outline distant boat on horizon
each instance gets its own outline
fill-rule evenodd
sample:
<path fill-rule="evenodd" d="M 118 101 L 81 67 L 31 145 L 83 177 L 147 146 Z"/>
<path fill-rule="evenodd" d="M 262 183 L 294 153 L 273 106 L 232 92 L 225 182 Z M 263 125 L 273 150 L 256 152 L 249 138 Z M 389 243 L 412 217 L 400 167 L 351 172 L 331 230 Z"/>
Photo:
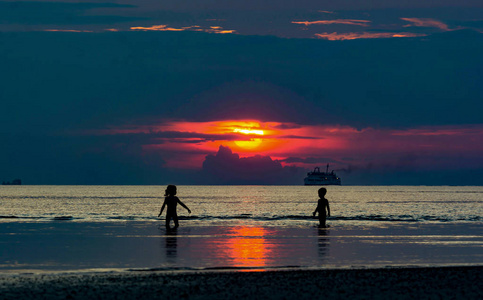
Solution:
<path fill-rule="evenodd" d="M 327 164 L 326 171 L 327 172 L 321 172 L 319 167 L 315 167 L 313 172 L 309 172 L 307 173 L 307 177 L 304 178 L 304 185 L 341 185 L 341 180 L 336 174 L 333 169 L 329 174 L 329 164 Z"/>
<path fill-rule="evenodd" d="M 21 179 L 15 179 L 11 182 L 10 182 L 6 181 L 8 182 L 3 181 L 2 184 L 3 185 L 20 185 L 22 184 Z"/>

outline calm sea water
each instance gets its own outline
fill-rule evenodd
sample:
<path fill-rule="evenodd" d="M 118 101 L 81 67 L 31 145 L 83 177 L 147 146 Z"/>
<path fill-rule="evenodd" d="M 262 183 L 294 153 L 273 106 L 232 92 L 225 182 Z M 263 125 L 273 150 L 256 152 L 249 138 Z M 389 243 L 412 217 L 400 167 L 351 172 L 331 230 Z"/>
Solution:
<path fill-rule="evenodd" d="M 168 230 L 157 216 L 163 200 L 165 186 L 0 186 L 0 272 L 20 273 L 45 271 L 114 270 L 184 270 L 293 268 L 335 268 L 405 266 L 483 265 L 482 203 L 483 187 L 420 187 L 374 186 L 368 187 L 348 186 L 328 187 L 327 197 L 330 202 L 332 216 L 328 221 L 330 228 L 317 228 L 317 220 L 311 217 L 317 202 L 317 187 L 295 186 L 178 186 L 178 196 L 192 211 L 191 216 L 180 206 L 181 226 L 177 231 Z"/>
<path fill-rule="evenodd" d="M 157 215 L 163 200 L 165 186 L 0 186 L 0 222 L 29 222 L 58 221 L 79 222 L 158 221 Z M 483 187 L 415 186 L 329 186 L 327 196 L 331 205 L 332 217 L 328 219 L 330 224 L 343 224 L 354 223 L 375 224 L 382 221 L 395 222 L 481 222 L 483 213 Z M 315 222 L 310 215 L 316 207 L 318 187 L 302 186 L 178 186 L 178 197 L 193 211 L 190 215 L 182 207 L 178 207 L 179 218 L 192 225 L 204 225 L 257 224 L 261 223 L 265 226 L 302 225 Z"/>

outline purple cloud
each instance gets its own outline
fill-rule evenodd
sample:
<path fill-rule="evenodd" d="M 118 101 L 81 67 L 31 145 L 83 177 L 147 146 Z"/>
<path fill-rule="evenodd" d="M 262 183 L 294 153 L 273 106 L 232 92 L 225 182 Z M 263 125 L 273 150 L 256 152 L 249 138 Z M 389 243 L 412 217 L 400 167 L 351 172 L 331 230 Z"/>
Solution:
<path fill-rule="evenodd" d="M 293 184 L 299 177 L 301 182 L 305 173 L 305 169 L 294 167 L 283 167 L 279 161 L 274 161 L 271 157 L 258 155 L 250 157 L 241 157 L 235 153 L 228 147 L 220 146 L 218 152 L 214 155 L 208 155 L 203 163 L 202 172 L 206 179 L 215 184 L 272 184 L 276 185 Z"/>

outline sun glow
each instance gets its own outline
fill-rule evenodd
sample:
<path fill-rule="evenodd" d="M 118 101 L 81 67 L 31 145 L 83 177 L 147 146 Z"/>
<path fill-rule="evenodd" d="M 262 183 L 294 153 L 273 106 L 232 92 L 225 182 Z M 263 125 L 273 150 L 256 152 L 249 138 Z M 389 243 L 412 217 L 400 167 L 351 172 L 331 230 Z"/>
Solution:
<path fill-rule="evenodd" d="M 280 163 L 284 167 L 301 167 L 312 170 L 315 165 L 325 165 L 330 158 L 337 167 L 353 166 L 359 167 L 356 162 L 368 162 L 377 161 L 382 165 L 416 164 L 423 163 L 429 166 L 448 167 L 448 161 L 435 157 L 434 152 L 449 158 L 464 152 L 467 158 L 464 163 L 472 167 L 474 163 L 481 160 L 482 144 L 474 141 L 480 141 L 483 133 L 483 125 L 435 126 L 400 129 L 390 129 L 360 128 L 336 125 L 312 125 L 284 122 L 249 120 L 230 120 L 197 122 L 191 121 L 164 120 L 160 123 L 149 125 L 127 125 L 97 130 L 77 132 L 74 134 L 98 136 L 116 136 L 121 143 L 114 146 L 124 149 L 125 145 L 132 143 L 140 147 L 140 155 L 145 164 L 156 167 L 199 170 L 208 158 L 218 161 L 226 161 L 233 165 L 251 165 L 258 169 L 258 163 L 265 161 L 271 166 L 270 160 Z M 226 151 L 220 152 L 221 146 L 229 148 L 232 156 Z M 414 158 L 410 153 L 418 153 Z"/>
<path fill-rule="evenodd" d="M 249 134 L 264 135 L 264 131 L 262 130 L 246 129 L 236 128 L 232 131 L 236 133 L 238 133 L 237 132 L 245 134 Z"/>
<path fill-rule="evenodd" d="M 235 145 L 236 145 L 241 148 L 245 149 L 250 150 L 258 148 L 262 142 L 263 140 L 259 138 L 252 138 L 249 140 L 244 140 L 234 141 Z M 234 128 L 233 131 L 235 133 L 241 133 L 247 135 L 264 135 L 264 131 L 263 130 L 248 128 Z"/>
<path fill-rule="evenodd" d="M 262 140 L 260 139 L 252 139 L 248 141 L 234 141 L 235 145 L 236 145 L 241 148 L 248 150 L 256 149 L 257 148 L 262 144 Z"/>
<path fill-rule="evenodd" d="M 314 159 L 314 153 L 333 151 L 339 152 L 347 146 L 347 138 L 355 135 L 359 135 L 363 132 L 351 127 L 302 125 L 293 123 L 269 122 L 248 119 L 246 120 L 229 120 L 202 122 L 174 121 L 168 120 L 159 124 L 140 126 L 131 126 L 95 131 L 100 135 L 111 135 L 115 134 L 128 135 L 140 134 L 148 140 L 142 146 L 143 158 L 147 164 L 155 164 L 162 163 L 163 167 L 195 169 L 202 165 L 207 155 L 216 153 L 221 146 L 228 147 L 241 158 L 246 158 L 255 156 L 268 157 L 281 161 L 281 165 L 312 167 L 312 163 L 302 161 L 306 158 Z M 160 152 L 164 153 L 162 160 L 158 161 L 157 156 Z M 293 156 L 298 158 L 294 161 L 283 162 Z"/>

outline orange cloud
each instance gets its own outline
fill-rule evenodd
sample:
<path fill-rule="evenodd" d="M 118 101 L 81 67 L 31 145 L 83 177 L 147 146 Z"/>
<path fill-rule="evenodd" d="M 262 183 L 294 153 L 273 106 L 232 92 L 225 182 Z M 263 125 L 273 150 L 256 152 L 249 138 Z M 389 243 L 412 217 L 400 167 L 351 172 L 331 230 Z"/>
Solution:
<path fill-rule="evenodd" d="M 183 31 L 187 29 L 179 28 L 171 28 L 166 26 L 168 25 L 152 25 L 154 26 L 146 27 L 133 27 L 129 28 L 132 30 L 151 31 Z"/>
<path fill-rule="evenodd" d="M 221 34 L 236 33 L 236 31 L 234 30 L 226 30 L 219 26 L 211 26 L 208 28 L 201 28 L 201 26 L 195 25 L 191 26 L 187 26 L 179 28 L 168 27 L 168 25 L 152 25 L 154 26 L 144 27 L 130 27 L 131 30 L 146 31 L 201 31 L 205 32 Z"/>
<path fill-rule="evenodd" d="M 302 21 L 300 22 L 292 21 L 293 24 L 301 24 L 306 26 L 313 25 L 321 25 L 340 24 L 362 26 L 366 27 L 370 25 L 367 24 L 372 22 L 368 20 L 362 20 L 342 19 L 337 19 L 335 20 L 329 20 L 309 21 Z"/>
<path fill-rule="evenodd" d="M 401 18 L 401 20 L 407 21 L 413 24 L 404 25 L 403 27 L 433 27 L 438 28 L 444 31 L 448 31 L 455 30 L 457 29 L 449 29 L 448 25 L 440 21 L 434 19 L 426 18 Z"/>
<path fill-rule="evenodd" d="M 280 146 L 280 142 L 276 138 L 279 132 L 276 127 L 280 123 L 272 122 L 259 122 L 255 120 L 235 120 L 231 121 L 199 122 L 173 122 L 159 127 L 158 130 L 169 130 L 185 132 L 195 132 L 210 135 L 215 138 L 202 142 L 197 145 L 197 149 L 211 150 L 213 151 L 219 148 L 220 145 L 224 145 L 243 153 L 264 153 L 276 147 Z"/>
<path fill-rule="evenodd" d="M 318 38 L 325 39 L 333 41 L 338 40 L 345 40 L 364 39 L 387 38 L 413 37 L 427 36 L 427 34 L 418 33 L 402 32 L 397 33 L 387 32 L 362 32 L 354 33 L 356 32 L 348 33 L 336 33 L 338 32 L 329 33 L 319 33 L 314 35 Z"/>

